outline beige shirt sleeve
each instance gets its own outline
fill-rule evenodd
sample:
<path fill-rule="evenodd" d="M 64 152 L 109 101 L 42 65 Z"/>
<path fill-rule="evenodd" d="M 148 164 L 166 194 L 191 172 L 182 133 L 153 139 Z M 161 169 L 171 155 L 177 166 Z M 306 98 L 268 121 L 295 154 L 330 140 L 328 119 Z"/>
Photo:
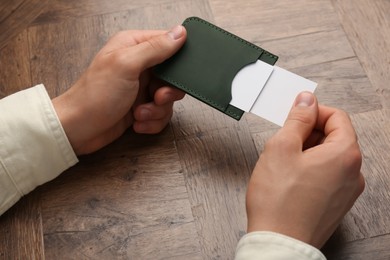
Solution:
<path fill-rule="evenodd" d="M 325 256 L 316 248 L 303 242 L 281 234 L 263 231 L 253 232 L 247 234 L 241 238 L 237 246 L 235 260 L 250 260 L 254 259 L 271 260 L 322 260 L 326 260 Z"/>
<path fill-rule="evenodd" d="M 68 140 L 57 116 L 51 101 L 43 85 L 36 86 L 16 93 L 0 100 L 0 215 L 2 214 L 14 204 L 22 197 L 38 186 L 56 177 L 61 173 L 78 162 L 77 158 Z"/>

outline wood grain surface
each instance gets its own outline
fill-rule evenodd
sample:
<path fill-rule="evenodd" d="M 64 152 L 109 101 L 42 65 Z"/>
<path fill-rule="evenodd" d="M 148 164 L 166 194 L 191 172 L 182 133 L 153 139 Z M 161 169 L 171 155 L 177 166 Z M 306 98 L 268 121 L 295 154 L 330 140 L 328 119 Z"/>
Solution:
<path fill-rule="evenodd" d="M 366 178 L 366 189 L 323 250 L 328 259 L 389 259 L 390 211 L 390 2 L 386 0 L 298 0 L 294 1 L 250 0 L 245 1 L 199 0 L 110 0 L 72 0 L 68 1 L 2 0 L 0 6 L 0 98 L 43 82 L 51 97 L 59 95 L 71 87 L 87 67 L 96 53 L 112 35 L 121 30 L 134 29 L 168 29 L 190 16 L 200 16 L 278 55 L 278 65 L 319 83 L 316 93 L 320 103 L 344 109 L 349 113 L 358 134 L 363 156 L 362 171 Z M 246 188 L 252 170 L 268 138 L 274 134 L 278 126 L 248 113 L 238 122 L 188 96 L 175 104 L 172 122 L 162 133 L 154 136 L 140 135 L 128 131 L 117 141 L 98 152 L 80 158 L 80 162 L 56 179 L 40 187 L 25 197 L 0 218 L 0 259 L 232 259 L 237 242 L 246 230 L 245 196 Z"/>

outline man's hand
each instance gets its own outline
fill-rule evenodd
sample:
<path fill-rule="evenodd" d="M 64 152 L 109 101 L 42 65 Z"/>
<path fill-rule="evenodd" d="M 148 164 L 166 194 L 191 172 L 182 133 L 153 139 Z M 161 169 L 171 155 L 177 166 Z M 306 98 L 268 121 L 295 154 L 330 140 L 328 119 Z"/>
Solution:
<path fill-rule="evenodd" d="M 348 212 L 364 189 L 364 179 L 360 171 L 362 159 L 356 135 L 348 115 L 340 110 L 318 105 L 316 98 L 311 93 L 303 92 L 298 96 L 285 124 L 268 142 L 255 167 L 248 187 L 247 200 L 248 232 L 257 231 L 271 231 L 287 235 L 310 244 L 318 248 L 322 247 L 341 221 L 344 215 Z"/>
<path fill-rule="evenodd" d="M 184 93 L 176 89 L 166 86 L 160 81 L 152 76 L 150 68 L 162 62 L 170 57 L 181 48 L 186 38 L 186 32 L 184 26 L 177 26 L 170 31 L 123 31 L 112 37 L 96 56 L 89 67 L 75 84 L 66 92 L 53 100 L 53 104 L 63 127 L 76 154 L 84 154 L 93 152 L 112 142 L 121 135 L 128 127 L 133 126 L 134 132 L 151 134 L 160 132 L 168 123 L 172 115 L 173 102 L 184 98 Z"/>

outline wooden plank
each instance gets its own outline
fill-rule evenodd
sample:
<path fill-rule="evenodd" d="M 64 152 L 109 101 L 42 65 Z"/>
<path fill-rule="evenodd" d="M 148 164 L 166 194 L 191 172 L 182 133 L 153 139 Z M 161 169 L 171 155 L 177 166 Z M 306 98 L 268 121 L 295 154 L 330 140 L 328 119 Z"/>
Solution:
<path fill-rule="evenodd" d="M 254 0 L 242 2 L 236 1 L 229 1 L 211 0 L 211 6 L 215 15 L 216 24 L 254 43 L 279 56 L 277 65 L 287 69 L 291 69 L 306 66 L 353 57 L 355 55 L 338 21 L 332 6 L 329 1 L 313 1 L 301 0 L 292 2 L 290 1 L 276 1 L 266 0 L 262 1 Z M 301 15 L 303 10 L 305 10 L 305 15 Z M 237 8 L 242 11 L 236 12 Z"/>
<path fill-rule="evenodd" d="M 120 30 L 139 29 L 160 29 L 167 30 L 178 24 L 180 24 L 187 18 L 191 16 L 200 16 L 213 21 L 210 8 L 207 0 L 185 0 L 181 1 L 172 1 L 158 5 L 156 4 L 149 5 L 145 4 L 140 8 L 128 10 L 124 12 L 120 12 L 107 15 L 103 15 L 104 19 L 104 27 L 107 32 L 113 33 Z"/>
<path fill-rule="evenodd" d="M 132 0 L 134 1 L 122 0 L 109 1 L 101 0 L 88 0 L 82 1 L 72 0 L 68 1 L 54 0 L 49 3 L 50 7 L 37 18 L 34 23 L 35 25 L 39 24 L 43 24 L 57 22 L 61 22 L 76 18 L 82 18 L 111 13 L 120 12 L 124 10 L 129 10 L 142 8 L 146 6 L 157 5 L 171 2 L 168 0 L 161 0 L 155 1 L 151 0 L 143 1 Z"/>
<path fill-rule="evenodd" d="M 377 110 L 382 108 L 381 101 L 377 93 L 374 89 L 365 72 L 362 68 L 359 61 L 356 57 L 354 57 L 307 66 L 291 70 L 298 74 L 313 80 L 318 83 L 316 94 L 320 103 L 330 106 L 339 108 L 344 110 L 351 114 L 355 114 L 365 112 Z"/>
<path fill-rule="evenodd" d="M 337 240 L 332 241 L 324 248 L 324 252 L 328 260 L 362 260 L 369 259 L 382 260 L 386 260 L 390 259 L 390 252 L 389 248 L 390 240 L 390 235 L 384 235 L 382 236 L 374 237 L 367 239 L 360 240 L 347 243 L 340 246 Z"/>
<path fill-rule="evenodd" d="M 160 135 L 152 136 L 140 136 L 129 132 L 113 144 L 99 152 L 82 158 L 80 163 L 44 187 L 42 194 L 42 211 L 46 255 L 50 260 L 65 256 L 69 259 L 80 258 L 97 258 L 106 259 L 119 258 L 154 259 L 163 256 L 167 258 L 188 255 L 200 259 L 200 251 L 197 235 L 180 163 L 174 145 L 171 131 L 168 129 Z"/>
<path fill-rule="evenodd" d="M 100 28 L 101 21 L 99 17 L 91 17 L 93 18 L 59 24 L 36 26 L 29 28 L 28 32 L 30 47 L 31 80 L 33 85 L 43 83 L 51 97 L 57 96 L 72 86 L 88 66 L 97 52 L 104 44 L 109 36 L 101 33 Z"/>
<path fill-rule="evenodd" d="M 19 0 L 15 1 L 11 0 L 0 1 L 0 50 L 6 46 L 8 42 L 19 34 L 29 26 L 39 15 L 44 9 L 48 0 L 29 0 L 25 1 Z"/>
<path fill-rule="evenodd" d="M 177 142 L 177 147 L 184 170 L 187 188 L 199 236 L 204 259 L 232 259 L 238 239 L 246 232 L 245 196 L 246 186 L 251 172 L 257 159 L 257 155 L 245 121 L 238 122 L 190 97 L 188 97 L 176 106 L 176 113 L 172 123 Z"/>
<path fill-rule="evenodd" d="M 390 108 L 390 87 L 388 83 L 390 79 L 390 2 L 386 0 L 377 0 L 373 1 L 369 0 L 342 0 L 331 0 L 339 16 L 340 21 L 353 48 L 374 88 L 382 98 L 382 105 L 387 108 Z"/>
<path fill-rule="evenodd" d="M 210 4 L 217 24 L 233 32 L 250 41 L 262 42 L 274 39 L 286 38 L 301 35 L 327 31 L 332 31 L 340 28 L 336 15 L 331 4 L 328 0 L 319 0 L 315 1 L 301 0 L 297 0 L 292 2 L 288 0 L 281 0 L 277 1 L 269 0 L 224 1 L 222 0 L 210 0 Z"/>
<path fill-rule="evenodd" d="M 354 209 L 350 215 L 355 215 L 354 219 L 350 219 L 351 225 L 356 226 L 354 229 L 356 233 L 350 231 L 350 234 L 346 237 L 353 239 L 362 237 L 357 233 L 367 234 L 365 237 L 372 237 L 390 233 L 390 218 L 388 213 L 390 210 L 390 204 L 386 202 L 390 201 L 390 157 L 388 152 L 390 145 L 390 115 L 389 110 L 380 110 L 360 114 L 352 116 L 353 121 L 357 131 L 361 148 L 363 155 L 363 162 L 362 171 L 366 180 L 366 189 L 355 205 Z"/>
<path fill-rule="evenodd" d="M 2 98 L 13 93 L 31 86 L 31 81 L 29 61 L 29 51 L 28 44 L 27 31 L 25 30 L 10 41 L 8 45 L 2 49 L 0 49 L 0 98 Z"/>
<path fill-rule="evenodd" d="M 108 14 L 121 12 L 125 10 L 131 11 L 132 10 L 139 10 L 146 7 L 150 10 L 157 8 L 162 8 L 162 13 L 158 14 L 154 13 L 154 16 L 149 20 L 147 22 L 152 23 L 159 20 L 174 19 L 176 15 L 182 15 L 182 13 L 176 13 L 175 10 L 177 7 L 182 8 L 184 3 L 189 4 L 195 7 L 191 15 L 190 8 L 186 8 L 188 13 L 187 17 L 192 15 L 196 15 L 197 10 L 201 9 L 208 5 L 207 1 L 203 0 L 180 1 L 164 0 L 146 0 L 142 1 L 134 0 L 131 1 L 127 0 L 117 0 L 113 1 L 99 0 L 87 0 L 83 1 L 73 0 L 67 1 L 55 0 L 50 2 L 50 7 L 37 18 L 34 22 L 35 25 L 57 22 L 62 22 L 71 19 L 83 18 L 98 15 Z M 140 21 L 147 25 L 145 18 L 144 16 Z M 168 16 L 161 16 L 166 12 Z"/>
<path fill-rule="evenodd" d="M 39 201 L 39 192 L 34 191 L 22 199 L 9 210 L 0 217 L 0 234 L 2 234 L 0 241 L 0 259 L 44 259 L 45 257 L 43 245 L 42 220 Z"/>
<path fill-rule="evenodd" d="M 289 70 L 294 68 L 317 64 L 332 61 L 354 57 L 355 55 L 343 31 L 340 28 L 339 30 L 335 30 L 295 36 L 293 37 L 267 41 L 262 43 L 256 42 L 255 43 L 279 56 L 279 59 L 276 65 Z"/>

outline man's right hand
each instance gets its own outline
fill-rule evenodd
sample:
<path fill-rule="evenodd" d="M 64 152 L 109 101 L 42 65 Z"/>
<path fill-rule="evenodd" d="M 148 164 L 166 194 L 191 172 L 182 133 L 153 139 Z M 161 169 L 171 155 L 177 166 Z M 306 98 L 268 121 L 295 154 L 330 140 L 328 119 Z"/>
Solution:
<path fill-rule="evenodd" d="M 365 185 L 363 176 L 360 171 L 362 158 L 355 132 L 349 117 L 345 112 L 329 107 L 319 106 L 314 95 L 304 91 L 297 98 L 283 127 L 267 142 L 254 170 L 248 187 L 246 204 L 248 220 L 248 232 L 259 231 L 268 231 L 280 233 L 302 241 L 319 248 L 327 241 L 363 190 Z"/>

